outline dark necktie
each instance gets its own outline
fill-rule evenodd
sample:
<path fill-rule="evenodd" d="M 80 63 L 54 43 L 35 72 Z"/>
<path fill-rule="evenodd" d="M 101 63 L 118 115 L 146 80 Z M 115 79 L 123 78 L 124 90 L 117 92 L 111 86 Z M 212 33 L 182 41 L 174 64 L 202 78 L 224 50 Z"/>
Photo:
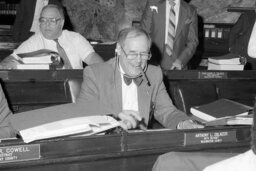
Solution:
<path fill-rule="evenodd" d="M 55 43 L 56 41 L 57 49 L 59 54 L 63 60 L 64 64 L 63 68 L 66 69 L 72 69 L 72 67 L 67 55 L 65 51 L 60 44 L 59 45 L 58 39 L 54 39 Z"/>
<path fill-rule="evenodd" d="M 127 83 L 125 84 L 129 86 L 131 84 L 132 80 L 133 80 L 136 85 L 139 86 L 141 85 L 139 84 L 141 84 L 143 80 L 142 76 L 137 77 L 135 78 L 131 78 L 125 75 L 123 75 L 124 82 Z"/>

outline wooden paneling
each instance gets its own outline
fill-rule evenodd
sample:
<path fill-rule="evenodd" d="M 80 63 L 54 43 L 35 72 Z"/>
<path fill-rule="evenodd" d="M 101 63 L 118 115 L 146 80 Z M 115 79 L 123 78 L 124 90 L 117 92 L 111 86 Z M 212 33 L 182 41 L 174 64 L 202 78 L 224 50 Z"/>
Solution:
<path fill-rule="evenodd" d="M 0 164 L 0 170 L 45 170 L 49 171 L 54 170 L 70 171 L 79 170 L 104 171 L 129 171 L 138 170 L 147 171 L 151 169 L 158 155 L 171 151 L 190 151 L 239 152 L 243 152 L 249 148 L 250 136 L 250 127 L 246 126 L 242 126 L 238 127 L 227 127 L 211 128 L 195 130 L 185 130 L 181 131 L 163 130 L 145 132 L 139 131 L 128 132 L 121 132 L 121 134 L 103 135 L 87 137 L 80 137 L 74 138 L 68 137 L 37 141 L 30 144 L 39 144 L 41 148 L 41 159 L 29 161 L 6 163 Z M 217 132 L 219 131 L 223 132 L 228 131 L 235 131 L 236 137 L 233 141 L 229 142 L 201 143 L 203 144 L 187 145 L 185 143 L 185 133 L 200 133 Z M 1 143 L 0 147 L 24 145 L 22 142 L 10 141 L 12 142 Z"/>
<path fill-rule="evenodd" d="M 82 81 L 82 70 L 75 70 L 69 71 L 65 70 L 61 71 L 37 70 L 32 71 L 30 70 L 15 70 L 5 71 L 0 71 L 1 83 L 10 107 L 13 112 L 16 113 L 57 105 L 62 104 L 74 102 L 78 94 L 80 89 L 80 85 Z"/>

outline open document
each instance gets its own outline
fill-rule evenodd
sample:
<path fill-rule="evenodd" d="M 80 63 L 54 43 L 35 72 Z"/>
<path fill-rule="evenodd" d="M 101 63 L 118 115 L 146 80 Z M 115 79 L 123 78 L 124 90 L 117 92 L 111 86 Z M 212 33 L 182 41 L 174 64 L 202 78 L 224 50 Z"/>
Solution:
<path fill-rule="evenodd" d="M 105 115 L 97 116 L 88 116 L 72 118 L 62 120 L 48 123 L 33 127 L 22 130 L 19 131 L 20 134 L 24 142 L 28 143 L 37 140 L 56 137 L 71 135 L 78 134 L 83 134 L 83 136 L 87 136 L 99 133 L 119 126 L 119 122 L 113 118 L 109 116 Z"/>
<path fill-rule="evenodd" d="M 205 126 L 211 126 L 228 125 L 252 125 L 253 123 L 253 114 L 248 114 L 250 115 L 242 115 L 230 116 L 219 118 L 216 119 L 211 121 L 205 122 L 204 123 Z"/>

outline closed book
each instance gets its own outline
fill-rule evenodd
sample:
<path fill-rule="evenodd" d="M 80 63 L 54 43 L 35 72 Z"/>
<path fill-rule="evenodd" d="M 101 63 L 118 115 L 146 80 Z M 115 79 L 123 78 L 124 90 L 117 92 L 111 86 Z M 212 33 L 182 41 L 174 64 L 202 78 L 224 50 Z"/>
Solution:
<path fill-rule="evenodd" d="M 22 58 L 23 63 L 28 64 L 51 64 L 52 62 L 51 55 L 45 55 L 47 56 L 35 57 L 26 57 Z"/>
<path fill-rule="evenodd" d="M 217 64 L 209 62 L 208 65 L 208 70 L 244 70 L 244 65 L 240 64 Z"/>
<path fill-rule="evenodd" d="M 205 121 L 211 121 L 217 119 L 215 118 L 220 118 L 229 116 L 242 115 L 247 115 L 252 108 L 252 107 L 230 100 L 226 99 L 219 99 L 215 101 L 210 103 L 198 106 L 192 107 L 191 106 L 190 112 L 195 116 Z"/>

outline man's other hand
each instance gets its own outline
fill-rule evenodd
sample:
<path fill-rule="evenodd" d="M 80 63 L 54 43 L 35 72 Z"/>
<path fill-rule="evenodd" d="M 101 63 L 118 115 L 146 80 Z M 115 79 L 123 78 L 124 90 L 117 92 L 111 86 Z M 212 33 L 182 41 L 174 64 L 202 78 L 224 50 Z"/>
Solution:
<path fill-rule="evenodd" d="M 171 70 L 182 70 L 183 69 L 183 65 L 179 59 L 176 59 L 173 63 L 170 69 Z"/>
<path fill-rule="evenodd" d="M 137 127 L 138 121 L 141 121 L 142 119 L 138 112 L 137 111 L 129 110 L 126 110 L 122 111 L 122 112 L 118 114 L 118 118 L 119 117 L 121 121 L 120 122 L 121 127 L 125 130 L 132 129 Z"/>
<path fill-rule="evenodd" d="M 184 120 L 186 121 L 182 121 L 177 125 L 177 129 L 193 129 L 200 128 L 204 128 L 204 126 L 192 120 Z"/>

